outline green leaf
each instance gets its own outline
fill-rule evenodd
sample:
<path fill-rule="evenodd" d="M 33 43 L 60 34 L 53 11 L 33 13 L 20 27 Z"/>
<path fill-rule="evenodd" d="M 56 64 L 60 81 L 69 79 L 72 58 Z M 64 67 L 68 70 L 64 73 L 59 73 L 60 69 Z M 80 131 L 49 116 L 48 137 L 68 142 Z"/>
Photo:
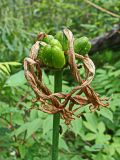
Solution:
<path fill-rule="evenodd" d="M 98 120 L 96 115 L 94 114 L 96 113 L 88 113 L 84 114 L 87 121 L 89 123 L 96 129 L 98 124 Z"/>
<path fill-rule="evenodd" d="M 8 75 L 9 75 L 9 73 L 8 69 L 4 64 L 3 66 L 0 62 L 0 69 Z"/>
<path fill-rule="evenodd" d="M 27 125 L 27 134 L 26 138 L 28 138 L 41 127 L 42 123 L 41 119 L 39 118 L 37 119 L 36 119 Z"/>
<path fill-rule="evenodd" d="M 77 135 L 78 134 L 79 136 L 82 126 L 82 119 L 81 118 L 77 118 L 71 122 L 72 126 L 72 128 L 73 132 Z"/>
<path fill-rule="evenodd" d="M 91 131 L 95 133 L 97 132 L 97 125 L 96 127 L 91 124 L 92 123 L 87 122 L 83 122 L 85 127 Z"/>
<path fill-rule="evenodd" d="M 61 149 L 65 149 L 63 150 L 69 151 L 69 149 L 65 141 L 63 140 L 65 139 L 60 138 L 59 143 L 59 148 Z"/>
<path fill-rule="evenodd" d="M 21 63 L 17 62 L 5 62 L 2 64 L 5 64 L 6 66 L 6 64 L 14 66 L 16 66 L 23 65 Z"/>
<path fill-rule="evenodd" d="M 96 138 L 96 134 L 91 133 L 87 133 L 84 138 L 84 140 L 89 141 L 94 140 Z"/>
<path fill-rule="evenodd" d="M 120 129 L 118 129 L 115 134 L 115 136 L 120 136 Z"/>
<path fill-rule="evenodd" d="M 24 124 L 24 121 L 22 115 L 22 111 L 21 113 L 18 109 L 18 112 L 14 113 L 12 116 L 12 121 L 15 123 L 13 124 L 22 125 Z"/>
<path fill-rule="evenodd" d="M 117 153 L 120 155 L 120 143 L 116 148 Z"/>
<path fill-rule="evenodd" d="M 26 130 L 29 123 L 26 123 L 24 124 L 16 130 L 13 132 L 12 131 L 12 135 L 18 136 L 18 135 L 22 133 Z"/>
<path fill-rule="evenodd" d="M 12 66 L 18 66 L 18 65 L 21 65 L 21 63 L 18 62 L 0 62 L 0 73 L 2 74 L 0 76 L 2 75 L 2 77 L 6 75 L 10 75 L 10 71 L 12 71 L 10 70 L 10 65 L 12 65 Z M 0 78 L 2 78 L 0 77 Z"/>
<path fill-rule="evenodd" d="M 83 160 L 83 158 L 82 158 L 78 155 L 76 155 L 69 160 Z"/>
<path fill-rule="evenodd" d="M 5 86 L 16 87 L 16 86 L 20 86 L 26 83 L 26 80 L 24 75 L 24 71 L 23 70 L 19 71 L 18 73 L 16 73 L 8 78 L 8 79 L 5 84 Z"/>
<path fill-rule="evenodd" d="M 98 125 L 98 129 L 100 133 L 104 133 L 105 129 L 105 124 L 102 122 L 101 121 Z"/>
<path fill-rule="evenodd" d="M 103 144 L 108 143 L 108 142 L 111 138 L 111 136 L 110 135 L 106 135 L 102 133 L 97 133 L 96 136 L 96 141 L 95 139 L 96 144 Z"/>
<path fill-rule="evenodd" d="M 17 136 L 27 130 L 27 134 L 26 138 L 28 138 L 41 127 L 42 124 L 41 119 L 42 118 L 38 118 L 38 119 L 33 120 L 35 121 L 29 122 L 28 122 L 24 124 L 12 133 L 12 135 L 16 135 Z"/>
<path fill-rule="evenodd" d="M 30 113 L 30 120 L 32 121 L 37 118 L 38 118 L 38 110 L 34 109 L 32 109 Z"/>
<path fill-rule="evenodd" d="M 21 158 L 24 159 L 26 153 L 26 149 L 24 145 L 19 145 L 19 150 Z"/>
<path fill-rule="evenodd" d="M 48 115 L 47 117 L 43 122 L 43 128 L 42 126 L 43 130 L 43 135 L 50 131 L 52 129 L 53 125 L 53 116 L 52 115 Z"/>
<path fill-rule="evenodd" d="M 42 73 L 43 77 L 43 81 L 45 85 L 48 85 L 50 82 L 48 77 L 44 71 Z"/>
<path fill-rule="evenodd" d="M 85 149 L 91 152 L 96 151 L 100 151 L 103 147 L 103 145 L 101 144 L 96 144 L 94 145 L 91 147 L 92 146 L 88 147 L 90 146 L 85 146 Z"/>
<path fill-rule="evenodd" d="M 113 122 L 113 114 L 110 110 L 105 108 L 101 108 L 100 111 L 97 112 L 99 113 L 103 116 L 108 119 L 112 122 Z"/>

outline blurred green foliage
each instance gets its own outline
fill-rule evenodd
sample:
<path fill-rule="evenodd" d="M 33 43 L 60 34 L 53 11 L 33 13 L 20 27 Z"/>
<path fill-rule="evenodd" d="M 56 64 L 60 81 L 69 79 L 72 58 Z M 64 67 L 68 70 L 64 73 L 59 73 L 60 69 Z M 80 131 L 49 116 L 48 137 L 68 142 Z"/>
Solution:
<path fill-rule="evenodd" d="M 0 160 L 40 160 L 49 160 L 51 155 L 52 120 L 52 116 L 33 109 L 30 113 L 29 109 L 33 105 L 31 99 L 34 97 L 34 93 L 28 85 L 25 79 L 22 65 L 24 57 L 28 55 L 30 48 L 34 42 L 37 34 L 41 31 L 53 34 L 66 26 L 72 30 L 76 37 L 85 36 L 91 38 L 100 35 L 109 30 L 114 26 L 112 25 L 119 23 L 119 19 L 103 12 L 102 12 L 91 6 L 82 0 L 36 0 L 37 1 L 31 0 L 0 0 L 0 47 L 1 51 L 0 56 Z M 92 85 L 101 96 L 105 95 L 111 97 L 109 109 L 101 108 L 101 110 L 91 114 L 87 106 L 84 109 L 86 113 L 79 119 L 77 119 L 68 127 L 61 120 L 61 124 L 63 132 L 60 137 L 59 151 L 60 155 L 59 160 L 97 160 L 120 160 L 120 81 L 119 83 L 120 75 L 120 51 L 112 51 L 108 49 L 100 52 L 91 57 L 96 65 L 96 75 Z M 118 14 L 120 13 L 120 0 L 93 0 L 94 3 L 109 10 Z M 71 78 L 69 72 L 65 70 L 64 74 L 63 87 L 63 92 L 68 92 L 74 84 L 74 82 L 71 83 Z M 44 71 L 44 83 L 53 91 L 53 75 L 47 75 Z"/>

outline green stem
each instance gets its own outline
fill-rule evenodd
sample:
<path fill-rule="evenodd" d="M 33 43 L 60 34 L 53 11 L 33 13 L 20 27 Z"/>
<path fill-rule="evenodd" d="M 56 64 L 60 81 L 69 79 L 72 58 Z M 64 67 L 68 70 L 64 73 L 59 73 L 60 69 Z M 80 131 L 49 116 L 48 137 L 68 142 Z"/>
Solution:
<path fill-rule="evenodd" d="M 58 151 L 59 137 L 59 129 L 60 119 L 60 115 L 61 114 L 57 113 L 53 115 L 53 130 L 52 145 L 52 160 L 58 160 Z M 54 74 L 54 92 L 61 92 L 62 90 L 62 70 L 58 70 L 60 71 L 55 71 Z"/>

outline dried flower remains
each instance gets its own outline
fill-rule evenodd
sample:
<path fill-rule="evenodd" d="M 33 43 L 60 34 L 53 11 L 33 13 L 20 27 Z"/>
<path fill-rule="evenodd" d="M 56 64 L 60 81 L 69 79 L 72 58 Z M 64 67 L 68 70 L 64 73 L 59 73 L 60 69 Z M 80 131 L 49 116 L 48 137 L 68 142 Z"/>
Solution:
<path fill-rule="evenodd" d="M 38 110 L 51 114 L 60 113 L 62 119 L 64 119 L 66 124 L 69 125 L 72 120 L 75 119 L 75 116 L 79 117 L 83 113 L 78 113 L 79 109 L 84 106 L 89 105 L 91 111 L 93 111 L 98 110 L 100 106 L 105 107 L 106 107 L 110 104 L 106 101 L 108 101 L 108 98 L 101 98 L 100 99 L 99 94 L 95 93 L 95 92 L 90 85 L 94 77 L 95 73 L 95 66 L 93 62 L 89 57 L 88 55 L 84 56 L 80 55 L 81 54 L 74 53 L 74 46 L 73 48 L 74 39 L 73 35 L 71 31 L 67 29 L 64 29 L 64 33 L 66 36 L 68 40 L 69 44 L 69 50 L 64 53 L 68 55 L 68 64 L 71 72 L 74 79 L 77 83 L 78 85 L 73 88 L 69 93 L 53 93 L 46 87 L 42 81 L 42 65 L 41 61 L 37 59 L 37 55 L 39 50 L 40 41 L 44 38 L 45 34 L 41 32 L 38 36 L 36 43 L 32 46 L 29 57 L 24 58 L 24 68 L 25 76 L 29 84 L 33 90 L 36 96 L 36 97 L 33 102 L 40 102 L 40 103 L 39 107 L 34 107 Z M 76 65 L 75 59 L 79 59 L 83 64 L 83 65 L 85 72 L 85 79 L 82 79 L 81 75 L 80 74 L 80 68 L 79 70 L 77 63 Z M 62 102 L 60 102 L 60 99 L 62 99 Z M 83 95 L 82 93 L 84 93 L 84 97 Z M 77 108 L 75 107 L 73 106 L 77 106 Z"/>

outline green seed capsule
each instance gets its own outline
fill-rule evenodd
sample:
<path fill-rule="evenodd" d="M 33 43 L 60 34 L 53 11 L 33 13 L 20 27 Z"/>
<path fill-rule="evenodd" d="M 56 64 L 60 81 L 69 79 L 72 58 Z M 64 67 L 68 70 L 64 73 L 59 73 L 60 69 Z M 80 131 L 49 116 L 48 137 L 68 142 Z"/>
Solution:
<path fill-rule="evenodd" d="M 64 51 L 61 50 L 58 46 L 54 46 L 52 49 L 52 63 L 54 68 L 63 68 L 63 67 L 65 64 L 65 60 Z"/>
<path fill-rule="evenodd" d="M 50 67 L 53 67 L 52 62 L 52 47 L 49 45 L 45 45 L 47 46 L 44 46 L 41 53 L 39 54 L 41 54 L 41 58 L 44 64 Z"/>
<path fill-rule="evenodd" d="M 38 59 L 42 60 L 42 59 L 43 53 L 42 55 L 44 48 L 44 46 L 40 46 L 40 50 L 37 56 Z"/>
<path fill-rule="evenodd" d="M 53 39 L 55 38 L 51 35 L 46 35 L 43 39 L 42 41 L 48 43 L 49 44 L 52 39 Z"/>
<path fill-rule="evenodd" d="M 62 48 L 62 46 L 60 42 L 56 39 L 52 39 L 49 44 L 53 47 L 56 46 L 60 48 L 61 50 Z"/>
<path fill-rule="evenodd" d="M 68 49 L 68 42 L 67 38 L 63 32 L 62 31 L 58 31 L 56 34 L 55 38 L 59 40 L 59 41 L 62 45 L 62 49 L 65 51 L 69 50 Z"/>
<path fill-rule="evenodd" d="M 46 66 L 56 68 L 63 68 L 63 67 L 65 64 L 65 60 L 64 51 L 57 46 L 45 45 L 47 46 L 43 46 L 42 49 L 38 55 L 38 57 Z"/>
<path fill-rule="evenodd" d="M 74 41 L 74 49 L 76 53 L 85 55 L 86 54 L 90 51 L 91 47 L 91 44 L 88 38 L 86 37 L 82 37 L 77 39 Z"/>

